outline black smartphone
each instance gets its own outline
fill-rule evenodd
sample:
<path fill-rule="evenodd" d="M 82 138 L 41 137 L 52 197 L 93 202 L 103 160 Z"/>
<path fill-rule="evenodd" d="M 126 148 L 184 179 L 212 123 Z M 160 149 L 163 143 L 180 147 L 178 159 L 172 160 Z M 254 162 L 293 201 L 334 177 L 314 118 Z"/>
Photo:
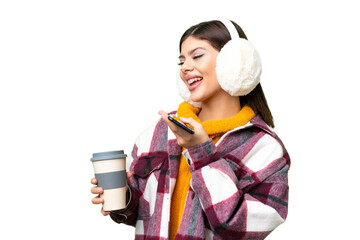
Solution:
<path fill-rule="evenodd" d="M 175 119 L 170 115 L 168 117 L 169 120 L 184 130 L 191 134 L 194 134 L 194 131 L 186 126 Z"/>

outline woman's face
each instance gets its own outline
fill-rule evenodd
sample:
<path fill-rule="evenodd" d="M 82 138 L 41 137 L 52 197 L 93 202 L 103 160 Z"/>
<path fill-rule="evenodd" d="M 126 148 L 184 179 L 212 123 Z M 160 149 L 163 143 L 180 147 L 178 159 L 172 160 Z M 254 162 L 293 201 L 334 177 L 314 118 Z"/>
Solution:
<path fill-rule="evenodd" d="M 205 102 L 214 96 L 221 91 L 223 91 L 218 82 L 216 72 L 215 73 L 216 59 L 219 51 L 212 47 L 209 42 L 205 40 L 201 40 L 194 37 L 190 36 L 182 43 L 181 48 L 181 53 L 179 57 L 180 62 L 179 65 L 181 66 L 180 71 L 180 76 L 187 86 L 191 93 L 191 100 L 195 102 Z"/>

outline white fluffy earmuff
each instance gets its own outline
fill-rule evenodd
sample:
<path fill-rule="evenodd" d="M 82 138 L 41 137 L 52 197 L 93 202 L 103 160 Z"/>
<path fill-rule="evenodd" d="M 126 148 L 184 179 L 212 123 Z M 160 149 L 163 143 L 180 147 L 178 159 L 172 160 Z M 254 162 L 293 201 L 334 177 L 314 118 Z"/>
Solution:
<path fill-rule="evenodd" d="M 220 20 L 228 30 L 231 36 L 231 40 L 226 43 L 217 56 L 216 69 L 217 77 L 220 87 L 232 96 L 243 96 L 249 93 L 257 86 L 260 81 L 261 71 L 261 64 L 260 57 L 258 53 L 251 43 L 247 40 L 239 37 L 237 30 L 230 20 Z M 177 74 L 177 86 L 181 97 L 187 102 L 197 107 L 201 107 L 201 103 L 191 101 L 191 94 L 186 85 L 180 77 L 180 68 Z"/>
<path fill-rule="evenodd" d="M 261 71 L 262 68 L 259 54 L 251 43 L 247 40 L 239 37 L 237 30 L 230 20 L 220 20 L 228 30 L 231 36 L 231 40 L 226 43 L 217 56 L 216 68 L 217 78 L 221 87 L 232 96 L 243 96 L 249 93 L 257 86 L 260 81 Z"/>

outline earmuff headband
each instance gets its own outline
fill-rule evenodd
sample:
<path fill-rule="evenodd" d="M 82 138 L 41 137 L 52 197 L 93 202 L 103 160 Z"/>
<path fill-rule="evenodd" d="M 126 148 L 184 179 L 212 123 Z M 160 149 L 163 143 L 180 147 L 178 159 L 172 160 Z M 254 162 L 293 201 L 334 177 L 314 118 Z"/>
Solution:
<path fill-rule="evenodd" d="M 229 32 L 231 37 L 231 39 L 235 39 L 240 38 L 238 33 L 235 27 L 231 21 L 227 19 L 219 19 L 218 21 L 222 22 L 225 26 Z"/>

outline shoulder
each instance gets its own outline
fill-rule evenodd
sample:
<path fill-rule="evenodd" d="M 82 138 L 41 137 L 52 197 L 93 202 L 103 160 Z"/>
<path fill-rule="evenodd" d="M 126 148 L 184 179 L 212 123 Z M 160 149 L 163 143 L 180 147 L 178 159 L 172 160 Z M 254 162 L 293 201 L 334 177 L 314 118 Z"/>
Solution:
<path fill-rule="evenodd" d="M 261 129 L 262 131 L 266 133 L 266 135 L 270 142 L 272 142 L 275 147 L 280 148 L 285 152 L 286 152 L 285 146 L 280 138 L 275 132 L 273 128 L 269 127 L 261 117 L 260 115 L 257 115 L 250 121 L 253 126 L 253 127 Z"/>
<path fill-rule="evenodd" d="M 234 134 L 230 134 L 228 138 L 223 140 L 231 145 L 231 142 L 239 142 L 234 152 L 238 160 L 253 172 L 257 172 L 271 165 L 273 165 L 274 161 L 281 165 L 286 164 L 289 160 L 288 154 L 282 142 L 273 129 L 268 126 L 258 114 L 242 128 L 236 129 L 234 130 Z"/>
<path fill-rule="evenodd" d="M 260 170 L 270 164 L 275 160 L 277 162 L 281 160 L 284 164 L 289 161 L 289 157 L 286 149 L 283 143 L 279 137 L 274 131 L 274 130 L 267 125 L 261 117 L 260 115 L 256 115 L 251 121 L 253 127 L 261 130 L 258 137 L 255 141 L 250 153 L 248 155 L 248 159 L 244 159 L 243 162 L 245 162 L 251 158 L 247 165 L 254 171 Z"/>

